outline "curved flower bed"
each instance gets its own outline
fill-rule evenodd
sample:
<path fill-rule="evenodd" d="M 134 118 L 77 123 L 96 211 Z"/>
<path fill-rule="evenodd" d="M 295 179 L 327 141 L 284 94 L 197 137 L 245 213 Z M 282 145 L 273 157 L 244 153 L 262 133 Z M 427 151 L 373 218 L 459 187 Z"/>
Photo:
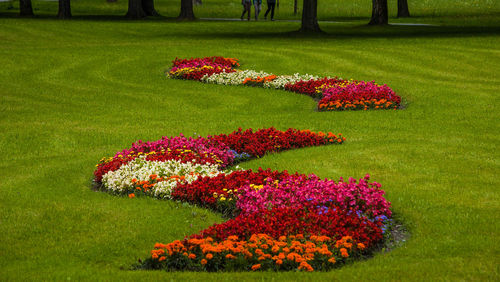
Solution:
<path fill-rule="evenodd" d="M 370 82 L 350 80 L 345 80 L 337 77 L 333 78 L 321 78 L 307 74 L 303 75 L 297 74 L 280 76 L 264 72 L 259 72 L 252 70 L 236 70 L 239 66 L 238 59 L 218 57 L 205 57 L 207 58 L 175 59 L 172 68 L 168 73 L 170 78 L 197 80 L 201 82 L 228 85 L 242 85 L 281 89 L 307 95 L 319 100 L 317 110 L 322 111 L 358 110 L 379 109 L 399 109 L 401 104 L 401 98 L 387 85 L 379 85 L 372 81 Z"/>
<path fill-rule="evenodd" d="M 240 129 L 231 133 L 204 137 L 165 137 L 155 142 L 136 142 L 129 148 L 116 153 L 114 157 L 101 159 L 94 173 L 94 184 L 103 190 L 133 198 L 143 196 L 171 199 L 191 203 L 220 212 L 232 219 L 220 224 L 215 224 L 204 230 L 183 239 L 166 244 L 157 243 L 141 267 L 151 269 L 208 271 L 257 270 L 299 270 L 308 271 L 333 269 L 351 260 L 368 255 L 383 238 L 385 229 L 391 218 L 390 203 L 383 197 L 384 192 L 376 182 L 369 182 L 369 175 L 359 180 L 352 179 L 335 181 L 320 178 L 313 174 L 308 175 L 259 169 L 255 171 L 229 167 L 247 159 L 261 157 L 268 153 L 304 147 L 343 143 L 346 139 L 340 134 L 326 133 L 292 129 L 282 131 L 272 128 L 256 130 L 244 130 Z"/>

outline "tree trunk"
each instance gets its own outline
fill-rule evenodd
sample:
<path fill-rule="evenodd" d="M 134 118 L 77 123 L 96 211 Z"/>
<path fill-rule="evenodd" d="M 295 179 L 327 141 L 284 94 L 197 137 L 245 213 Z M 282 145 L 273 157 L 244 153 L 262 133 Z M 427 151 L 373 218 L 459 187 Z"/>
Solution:
<path fill-rule="evenodd" d="M 25 17 L 29 17 L 34 15 L 33 12 L 31 0 L 20 0 L 20 16 Z"/>
<path fill-rule="evenodd" d="M 68 19 L 72 17 L 71 11 L 70 0 L 59 0 L 59 7 L 58 14 L 58 18 L 63 19 Z"/>
<path fill-rule="evenodd" d="M 300 31 L 303 32 L 321 32 L 317 19 L 317 0 L 304 0 L 303 3 L 302 19 L 302 23 Z"/>
<path fill-rule="evenodd" d="M 294 0 L 294 15 L 297 15 L 298 11 L 298 0 Z"/>
<path fill-rule="evenodd" d="M 142 0 L 142 8 L 146 15 L 149 16 L 160 16 L 160 15 L 155 9 L 154 4 L 154 0 Z"/>
<path fill-rule="evenodd" d="M 407 0 L 398 0 L 398 12 L 397 17 L 410 17 L 409 9 L 408 8 L 408 4 Z"/>
<path fill-rule="evenodd" d="M 181 10 L 179 15 L 177 19 L 180 20 L 194 20 L 195 18 L 193 8 L 193 1 L 191 0 L 181 0 Z"/>
<path fill-rule="evenodd" d="M 146 14 L 143 9 L 141 0 L 129 0 L 128 5 L 128 11 L 126 15 L 126 17 L 130 18 L 131 19 L 140 19 L 145 17 L 147 15 Z"/>
<path fill-rule="evenodd" d="M 388 11 L 387 0 L 372 0 L 372 16 L 369 25 L 384 25 L 388 24 Z"/>

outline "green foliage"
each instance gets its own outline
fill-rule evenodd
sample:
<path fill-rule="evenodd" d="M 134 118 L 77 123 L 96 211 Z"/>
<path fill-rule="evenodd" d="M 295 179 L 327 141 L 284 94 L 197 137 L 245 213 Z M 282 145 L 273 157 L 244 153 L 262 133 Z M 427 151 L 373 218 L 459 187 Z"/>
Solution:
<path fill-rule="evenodd" d="M 0 18 L 0 233 L 0 277 L 7 280 L 232 280 L 274 279 L 279 280 L 498 280 L 499 196 L 499 110 L 500 65 L 497 2 L 467 12 L 468 8 L 461 5 L 461 17 L 433 18 L 434 22 L 444 21 L 441 27 L 392 26 L 381 28 L 365 27 L 366 19 L 344 24 L 328 23 L 320 24 L 326 35 L 309 37 L 289 33 L 299 28 L 297 22 L 207 22 L 181 23 L 158 21 L 131 22 L 111 17 L 93 21 L 90 17 L 72 20 Z M 223 219 L 216 214 L 200 208 L 142 197 L 133 200 L 90 190 L 92 171 L 101 157 L 108 156 L 138 140 L 155 140 L 164 135 L 193 134 L 206 135 L 232 131 L 240 127 L 260 128 L 274 126 L 279 129 L 296 128 L 341 132 L 349 139 L 345 145 L 302 149 L 268 156 L 244 163 L 245 168 L 269 167 L 273 169 L 315 173 L 323 177 L 361 177 L 368 173 L 387 190 L 387 196 L 411 233 L 410 241 L 391 251 L 328 273 L 202 273 L 126 271 L 137 258 L 145 257 L 153 244 L 182 238 Z M 314 112 L 315 102 L 308 97 L 285 92 L 247 87 L 231 87 L 165 79 L 164 72 L 174 57 L 197 57 L 219 55 L 240 58 L 244 68 L 262 70 L 279 74 L 304 73 L 370 80 L 388 84 L 409 103 L 403 111 Z M 112 13 L 75 1 L 73 14 L 125 14 L 124 3 Z M 35 2 L 35 13 L 54 15 L 55 2 Z M 177 14 L 179 5 L 164 11 L 159 2 L 159 11 L 170 17 Z M 410 5 L 412 14 L 435 15 Z M 11 10 L 1 9 L 0 14 L 11 15 Z M 488 13 L 486 17 L 479 16 L 474 11 Z M 423 21 L 427 18 L 417 18 L 406 21 Z"/>

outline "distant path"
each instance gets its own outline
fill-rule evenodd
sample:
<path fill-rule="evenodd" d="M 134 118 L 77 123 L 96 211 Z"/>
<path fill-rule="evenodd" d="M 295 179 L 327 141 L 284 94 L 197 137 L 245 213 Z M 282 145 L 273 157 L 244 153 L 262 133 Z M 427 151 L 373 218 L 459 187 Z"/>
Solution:
<path fill-rule="evenodd" d="M 213 21 L 245 21 L 247 20 L 242 20 L 239 18 L 199 18 L 200 20 Z M 438 26 L 433 24 L 416 23 L 389 23 L 389 25 L 406 26 Z M 338 24 L 345 23 L 352 23 L 354 22 L 344 21 L 318 21 L 318 23 L 334 23 Z M 276 20 L 274 21 L 285 22 L 296 22 L 300 23 L 302 21 L 298 20 Z M 259 20 L 262 21 L 268 21 L 266 20 Z M 256 21 L 252 19 L 251 21 Z"/>

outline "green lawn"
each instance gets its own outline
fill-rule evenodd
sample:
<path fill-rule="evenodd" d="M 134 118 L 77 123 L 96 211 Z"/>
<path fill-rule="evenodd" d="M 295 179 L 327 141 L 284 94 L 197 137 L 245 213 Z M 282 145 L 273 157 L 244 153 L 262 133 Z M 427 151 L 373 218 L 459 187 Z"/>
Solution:
<path fill-rule="evenodd" d="M 297 22 L 224 22 L 204 21 L 180 23 L 164 18 L 142 21 L 127 21 L 118 17 L 126 11 L 126 2 L 119 0 L 115 8 L 109 8 L 105 1 L 89 3 L 74 1 L 74 20 L 60 21 L 47 16 L 56 14 L 57 2 L 33 2 L 41 18 L 19 19 L 0 2 L 0 246 L 0 280 L 147 280 L 170 279 L 197 280 L 375 280 L 499 280 L 500 250 L 497 244 L 500 233 L 499 175 L 500 171 L 499 135 L 500 45 L 500 10 L 498 1 L 462 1 L 462 6 L 444 0 L 434 6 L 428 1 L 409 1 L 417 18 L 392 21 L 440 23 L 432 27 L 405 26 L 367 27 L 369 12 L 366 1 L 344 1 L 344 11 L 351 10 L 342 23 L 323 23 L 324 36 L 307 36 L 290 33 L 300 27 Z M 359 178 L 370 172 L 373 180 L 382 183 L 395 212 L 410 230 L 410 238 L 400 248 L 328 273 L 175 273 L 127 270 L 137 259 L 146 257 L 154 244 L 182 238 L 223 219 L 210 211 L 175 203 L 145 198 L 129 199 L 90 190 L 92 173 L 98 160 L 128 146 L 136 140 L 155 140 L 164 135 L 228 133 L 238 128 L 260 128 L 269 126 L 341 132 L 349 139 L 344 145 L 309 148 L 277 154 L 242 164 L 246 168 L 266 168 L 313 173 L 333 179 L 352 176 Z M 217 55 L 240 58 L 243 67 L 280 74 L 303 73 L 385 82 L 406 100 L 408 107 L 400 111 L 335 112 L 315 112 L 315 101 L 307 97 L 282 91 L 214 85 L 166 79 L 164 73 L 175 57 L 193 57 Z M 167 17 L 177 16 L 179 4 L 158 2 L 159 11 Z M 208 0 L 205 9 L 197 8 L 197 16 L 232 16 L 231 10 L 211 13 Z M 86 16 L 94 11 L 113 17 L 97 18 Z M 338 19 L 342 14 L 338 12 L 320 19 Z M 326 5 L 335 11 L 333 0 Z"/>

